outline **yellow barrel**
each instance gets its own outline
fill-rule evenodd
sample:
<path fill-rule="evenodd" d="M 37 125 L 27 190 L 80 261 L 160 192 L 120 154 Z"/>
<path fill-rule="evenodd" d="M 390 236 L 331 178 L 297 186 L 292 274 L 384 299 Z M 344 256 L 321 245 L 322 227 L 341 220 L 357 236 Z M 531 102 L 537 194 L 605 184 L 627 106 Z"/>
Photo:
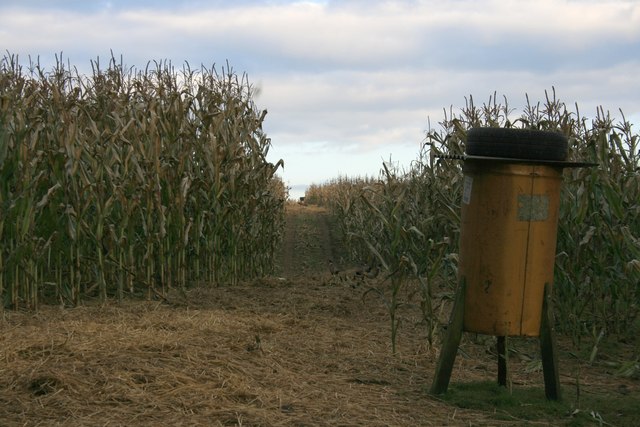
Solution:
<path fill-rule="evenodd" d="M 464 164 L 464 184 L 461 225 L 459 278 L 466 283 L 464 322 L 464 331 L 500 336 L 539 336 L 545 283 L 553 283 L 562 172 L 562 168 L 545 165 L 509 163 L 481 160 L 466 160 Z"/>

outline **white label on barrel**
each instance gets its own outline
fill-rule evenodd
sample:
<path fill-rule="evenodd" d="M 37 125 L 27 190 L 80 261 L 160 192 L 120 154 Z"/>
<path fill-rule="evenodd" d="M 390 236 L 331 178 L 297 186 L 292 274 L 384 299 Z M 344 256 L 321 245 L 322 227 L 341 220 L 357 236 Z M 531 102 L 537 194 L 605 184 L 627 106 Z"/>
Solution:
<path fill-rule="evenodd" d="M 520 194 L 518 197 L 518 221 L 547 221 L 549 214 L 549 197 L 544 194 Z"/>
<path fill-rule="evenodd" d="M 471 199 L 471 195 L 473 183 L 473 178 L 469 176 L 465 176 L 464 179 L 463 196 L 462 200 L 464 204 L 470 204 Z"/>

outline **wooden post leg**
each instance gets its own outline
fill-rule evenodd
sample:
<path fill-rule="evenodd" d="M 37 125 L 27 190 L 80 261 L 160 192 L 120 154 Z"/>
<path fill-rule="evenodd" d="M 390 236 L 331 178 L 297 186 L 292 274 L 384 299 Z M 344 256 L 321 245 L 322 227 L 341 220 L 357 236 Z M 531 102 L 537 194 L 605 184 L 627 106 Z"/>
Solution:
<path fill-rule="evenodd" d="M 463 332 L 464 307 L 465 287 L 465 282 L 463 278 L 460 284 L 457 292 L 447 329 L 447 333 L 441 349 L 437 366 L 434 378 L 430 392 L 433 394 L 441 394 L 447 391 L 458 348 Z"/>
<path fill-rule="evenodd" d="M 507 342 L 507 337 L 503 336 L 498 336 L 497 339 L 498 366 L 498 384 L 505 387 L 507 386 L 508 370 L 508 365 Z"/>
<path fill-rule="evenodd" d="M 545 284 L 540 334 L 540 342 L 545 388 L 545 394 L 548 400 L 561 400 L 561 394 L 559 378 L 559 373 L 554 332 L 554 319 L 551 301 L 551 285 Z"/>

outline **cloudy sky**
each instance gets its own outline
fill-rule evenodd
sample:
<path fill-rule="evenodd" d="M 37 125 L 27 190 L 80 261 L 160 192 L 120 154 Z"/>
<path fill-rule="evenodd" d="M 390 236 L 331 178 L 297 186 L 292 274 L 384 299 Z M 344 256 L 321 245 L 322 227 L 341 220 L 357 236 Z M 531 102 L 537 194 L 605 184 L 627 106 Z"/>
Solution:
<path fill-rule="evenodd" d="M 309 183 L 320 183 L 339 175 L 377 175 L 383 160 L 393 160 L 406 167 L 416 157 L 429 122 L 434 128 L 443 117 L 443 108 L 459 111 L 470 94 L 478 104 L 487 101 L 494 92 L 506 96 L 511 106 L 521 111 L 527 93 L 533 101 L 544 100 L 544 91 L 555 87 L 558 97 L 571 107 L 577 102 L 583 115 L 593 117 L 598 105 L 618 116 L 620 107 L 638 130 L 640 116 L 640 0 L 399 0 L 395 1 L 333 0 L 316 1 L 132 0 L 94 1 L 86 0 L 0 0 L 0 50 L 26 58 L 39 56 L 42 65 L 53 64 L 55 54 L 61 52 L 75 67 L 89 70 L 90 59 L 122 55 L 126 65 L 143 68 L 149 61 L 167 59 L 177 66 L 187 61 L 193 66 L 230 63 L 238 74 L 246 72 L 251 83 L 259 90 L 256 105 L 269 111 L 264 128 L 274 143 L 269 157 L 286 161 L 282 176 L 296 198 Z"/>

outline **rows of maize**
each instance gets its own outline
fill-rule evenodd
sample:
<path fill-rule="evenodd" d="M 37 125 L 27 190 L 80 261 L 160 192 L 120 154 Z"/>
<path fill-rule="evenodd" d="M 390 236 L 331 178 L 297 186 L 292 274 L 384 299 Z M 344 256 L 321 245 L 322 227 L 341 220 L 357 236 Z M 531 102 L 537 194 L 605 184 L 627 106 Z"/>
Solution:
<path fill-rule="evenodd" d="M 371 290 L 382 298 L 390 314 L 393 341 L 398 325 L 397 310 L 404 305 L 418 303 L 422 311 L 428 339 L 432 340 L 440 326 L 443 302 L 451 299 L 455 291 L 460 217 L 460 204 L 463 179 L 460 161 L 434 158 L 436 154 L 463 155 L 467 130 L 478 126 L 527 128 L 558 131 L 569 137 L 570 159 L 597 162 L 598 168 L 565 169 L 559 226 L 554 296 L 558 330 L 578 340 L 586 336 L 595 339 L 601 335 L 630 336 L 637 332 L 640 318 L 640 137 L 623 115 L 617 120 L 600 107 L 592 120 L 582 116 L 577 105 L 572 112 L 556 96 L 554 91 L 546 94 L 544 102 L 532 103 L 527 96 L 525 107 L 517 117 L 506 101 L 498 102 L 494 94 L 486 104 L 475 105 L 471 96 L 460 112 L 446 111 L 438 129 L 428 131 L 424 145 L 415 162 L 403 171 L 385 164 L 378 178 L 342 178 L 311 186 L 306 195 L 306 202 L 329 205 L 338 218 L 353 261 L 373 259 L 382 265 L 388 279 Z"/>
<path fill-rule="evenodd" d="M 266 158 L 271 143 L 261 127 L 267 111 L 259 110 L 253 101 L 254 90 L 245 75 L 238 77 L 228 65 L 219 73 L 215 67 L 192 70 L 187 63 L 178 72 L 169 61 L 152 62 L 143 70 L 128 68 L 112 57 L 104 69 L 99 60 L 91 61 L 92 73 L 82 74 L 59 57 L 52 70 L 44 70 L 37 61 L 23 66 L 15 55 L 6 55 L 0 62 L 0 295 L 5 307 L 36 308 L 42 299 L 75 306 L 84 298 L 122 298 L 126 294 L 163 296 L 169 288 L 181 288 L 193 283 L 231 283 L 270 272 L 284 224 L 285 187 L 276 173 L 283 161 L 272 164 Z"/>

